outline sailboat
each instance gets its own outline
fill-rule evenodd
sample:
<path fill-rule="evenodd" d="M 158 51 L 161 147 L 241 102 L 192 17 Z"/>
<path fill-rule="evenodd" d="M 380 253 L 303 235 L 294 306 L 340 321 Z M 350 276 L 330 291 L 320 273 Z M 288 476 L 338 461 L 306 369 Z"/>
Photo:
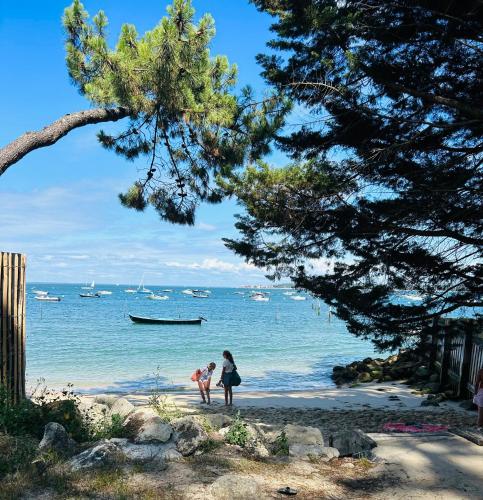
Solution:
<path fill-rule="evenodd" d="M 141 281 L 138 287 L 137 292 L 137 293 L 152 294 L 153 294 L 153 292 L 145 287 L 144 284 L 144 273 Z"/>
<path fill-rule="evenodd" d="M 95 281 L 92 281 L 91 285 L 90 286 L 86 284 L 86 286 L 82 287 L 81 288 L 81 289 L 86 290 L 91 290 L 95 288 Z"/>

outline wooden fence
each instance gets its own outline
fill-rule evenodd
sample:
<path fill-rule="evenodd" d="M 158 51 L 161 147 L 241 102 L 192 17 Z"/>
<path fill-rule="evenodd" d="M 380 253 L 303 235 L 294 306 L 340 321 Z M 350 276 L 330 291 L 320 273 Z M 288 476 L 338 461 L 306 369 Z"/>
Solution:
<path fill-rule="evenodd" d="M 433 345 L 432 366 L 439 372 L 439 380 L 443 388 L 449 388 L 458 397 L 470 397 L 475 391 L 474 384 L 477 372 L 483 367 L 483 319 L 445 319 L 436 321 L 432 325 L 431 341 Z"/>
<path fill-rule="evenodd" d="M 0 252 L 0 384 L 4 386 L 14 403 L 25 397 L 25 363 L 26 317 L 25 313 L 26 305 L 25 275 L 26 259 L 24 255 L 12 253 Z"/>

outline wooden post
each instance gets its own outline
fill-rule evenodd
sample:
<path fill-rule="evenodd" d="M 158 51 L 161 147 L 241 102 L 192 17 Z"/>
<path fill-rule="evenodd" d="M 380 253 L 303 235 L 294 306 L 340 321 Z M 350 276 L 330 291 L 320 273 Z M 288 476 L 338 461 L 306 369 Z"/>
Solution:
<path fill-rule="evenodd" d="M 25 282 L 25 268 L 26 260 L 24 255 L 0 252 L 0 384 L 4 386 L 13 402 L 17 402 L 25 397 L 25 330 L 26 320 L 25 315 L 26 295 Z"/>
<path fill-rule="evenodd" d="M 465 325 L 465 337 L 464 344 L 462 365 L 461 372 L 461 376 L 458 387 L 458 397 L 466 396 L 468 392 L 467 386 L 469 381 L 470 367 L 473 343 L 473 332 L 476 327 L 474 321 L 468 320 Z"/>

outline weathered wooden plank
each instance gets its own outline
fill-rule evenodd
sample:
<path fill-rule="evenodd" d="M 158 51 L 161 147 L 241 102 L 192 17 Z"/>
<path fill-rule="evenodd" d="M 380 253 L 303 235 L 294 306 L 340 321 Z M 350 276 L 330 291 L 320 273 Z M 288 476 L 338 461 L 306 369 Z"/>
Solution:
<path fill-rule="evenodd" d="M 12 354 L 12 387 L 14 402 L 18 401 L 19 397 L 18 378 L 19 378 L 18 365 L 18 353 L 19 349 L 18 340 L 18 282 L 19 254 L 12 254 L 12 267 L 11 271 L 12 277 L 12 306 L 11 310 L 12 322 L 12 343 L 13 347 Z"/>
<path fill-rule="evenodd" d="M 7 276 L 8 272 L 7 267 L 7 255 L 3 251 L 0 255 L 1 278 L 0 287 L 0 342 L 1 346 L 0 353 L 0 382 L 2 385 L 6 385 L 7 369 L 7 338 L 6 334 L 7 330 L 7 313 L 6 296 Z"/>
<path fill-rule="evenodd" d="M 21 315 L 20 319 L 21 323 L 20 340 L 20 351 L 19 362 L 21 378 L 20 379 L 20 397 L 25 399 L 25 392 L 26 382 L 25 378 L 26 366 L 26 258 L 23 254 L 21 257 L 21 268 L 20 279 L 21 287 L 20 294 L 21 298 L 20 305 L 20 311 Z"/>

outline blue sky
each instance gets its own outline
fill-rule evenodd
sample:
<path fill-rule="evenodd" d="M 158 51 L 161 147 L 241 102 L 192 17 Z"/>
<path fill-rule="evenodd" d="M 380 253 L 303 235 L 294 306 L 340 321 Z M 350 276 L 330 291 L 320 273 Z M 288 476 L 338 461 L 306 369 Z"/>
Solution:
<path fill-rule="evenodd" d="M 101 283 L 137 283 L 144 272 L 147 284 L 178 284 L 233 285 L 264 282 L 263 272 L 241 261 L 222 245 L 221 237 L 234 235 L 234 214 L 242 210 L 231 200 L 217 206 L 201 206 L 193 228 L 174 226 L 160 220 L 152 210 L 141 213 L 122 208 L 116 196 L 136 179 L 136 166 L 102 149 L 97 143 L 96 132 L 100 127 L 90 126 L 72 132 L 55 145 L 30 154 L 0 177 L 0 250 L 26 253 L 28 257 L 28 280 L 36 281 L 85 282 L 94 279 Z M 0 13 L 0 46 L 3 70 L 0 82 L 0 145 L 4 145 L 26 131 L 40 128 L 66 113 L 86 108 L 89 104 L 69 82 L 64 60 L 63 35 L 60 19 L 67 1 L 53 0 L 47 2 L 30 1 L 14 2 L 2 1 Z M 239 66 L 239 85 L 249 84 L 262 93 L 264 86 L 255 58 L 269 38 L 270 17 L 258 13 L 246 0 L 193 0 L 198 16 L 208 11 L 215 17 L 217 34 L 212 45 L 212 53 L 224 54 Z M 111 38 L 115 39 L 123 22 L 134 23 L 140 33 L 152 28 L 164 14 L 168 1 L 146 0 L 142 2 L 103 0 L 87 0 L 83 3 L 91 15 L 103 8 L 109 18 Z M 108 130 L 116 125 L 106 124 L 102 127 Z"/>

